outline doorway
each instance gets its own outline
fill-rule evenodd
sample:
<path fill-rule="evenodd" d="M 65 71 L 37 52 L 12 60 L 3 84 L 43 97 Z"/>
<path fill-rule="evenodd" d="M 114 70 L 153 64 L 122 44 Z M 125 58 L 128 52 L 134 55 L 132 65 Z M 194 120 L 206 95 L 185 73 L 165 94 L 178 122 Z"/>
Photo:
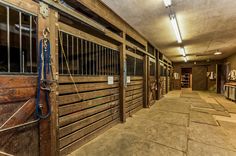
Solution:
<path fill-rule="evenodd" d="M 192 68 L 182 68 L 181 71 L 181 88 L 190 88 L 191 90 L 192 86 Z"/>

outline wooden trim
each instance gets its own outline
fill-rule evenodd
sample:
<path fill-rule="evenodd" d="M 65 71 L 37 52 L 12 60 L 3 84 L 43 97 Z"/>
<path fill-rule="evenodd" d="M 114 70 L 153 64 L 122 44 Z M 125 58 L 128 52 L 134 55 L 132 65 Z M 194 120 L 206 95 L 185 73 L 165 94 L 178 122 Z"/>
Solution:
<path fill-rule="evenodd" d="M 125 110 L 125 85 L 124 78 L 125 80 L 124 73 L 124 63 L 126 59 L 125 50 L 126 52 L 126 44 L 125 46 L 124 42 L 123 43 L 120 47 L 120 116 L 121 122 L 125 122 L 126 121 Z M 124 40 L 124 35 L 125 35 L 123 32 L 123 40 Z"/>
<path fill-rule="evenodd" d="M 127 50 L 126 51 L 126 55 L 129 55 L 133 57 L 138 59 L 143 60 L 143 56 L 141 56 L 139 55 L 134 53 Z"/>
<path fill-rule="evenodd" d="M 125 44 L 130 47 L 134 49 L 136 49 L 141 52 L 155 59 L 155 56 L 154 56 L 150 54 L 144 50 L 138 47 L 132 43 L 128 41 L 125 41 Z"/>
<path fill-rule="evenodd" d="M 94 36 L 84 32 L 78 29 L 72 27 L 68 25 L 61 22 L 59 22 L 59 30 L 63 32 L 85 40 L 93 42 L 101 45 L 107 48 L 110 48 L 117 51 L 119 50 L 119 47 L 114 44 L 111 43 Z"/>
<path fill-rule="evenodd" d="M 47 4 L 53 8 L 54 8 L 58 11 L 63 12 L 73 17 L 74 18 L 75 18 L 82 21 L 95 28 L 103 32 L 104 32 L 105 35 L 121 43 L 122 43 L 123 39 L 121 37 L 107 29 L 98 23 L 93 20 L 86 17 L 87 16 L 82 15 L 75 11 L 59 3 L 57 3 L 51 0 L 40 0 L 43 2 Z"/>

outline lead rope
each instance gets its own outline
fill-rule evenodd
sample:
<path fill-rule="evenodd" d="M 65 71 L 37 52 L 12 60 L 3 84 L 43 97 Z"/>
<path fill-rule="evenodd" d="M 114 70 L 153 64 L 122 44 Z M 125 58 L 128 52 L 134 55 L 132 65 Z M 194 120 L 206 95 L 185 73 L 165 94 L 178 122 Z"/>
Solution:
<path fill-rule="evenodd" d="M 59 40 L 61 48 L 61 50 L 65 59 L 66 64 L 68 72 L 69 72 L 69 75 L 72 81 L 76 91 L 77 95 L 79 99 L 79 101 L 83 101 L 83 98 L 79 95 L 79 91 L 77 85 L 76 85 L 72 75 L 70 71 L 69 64 L 64 50 L 62 40 L 62 34 L 59 28 L 59 27 L 58 25 L 59 35 Z"/>
<path fill-rule="evenodd" d="M 47 75 L 51 72 L 50 67 L 51 69 L 51 65 L 50 60 L 51 62 L 50 55 L 50 43 L 48 39 L 46 38 L 42 38 L 44 39 L 40 40 L 39 49 L 39 57 L 38 76 L 37 88 L 36 105 L 36 114 L 37 118 L 41 119 L 45 119 L 49 117 L 51 113 L 51 109 L 49 101 L 49 94 L 51 91 L 50 87 L 48 85 L 52 84 L 50 80 L 47 80 Z M 42 109 L 43 105 L 41 104 L 40 103 L 40 91 L 43 90 L 45 91 L 45 98 L 46 102 L 47 112 L 46 114 L 43 114 L 43 110 Z"/>

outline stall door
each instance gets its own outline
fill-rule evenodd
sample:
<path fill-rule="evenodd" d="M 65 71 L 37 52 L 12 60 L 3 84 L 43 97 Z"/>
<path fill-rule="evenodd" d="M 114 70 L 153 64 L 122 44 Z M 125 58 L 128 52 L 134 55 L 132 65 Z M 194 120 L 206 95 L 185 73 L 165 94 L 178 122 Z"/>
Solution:
<path fill-rule="evenodd" d="M 1 23 L 0 36 L 0 155 L 17 155 L 21 156 L 30 155 L 38 155 L 39 151 L 38 123 L 35 119 L 35 100 L 37 79 L 36 75 L 37 71 L 37 63 L 36 59 L 37 57 L 36 38 L 37 34 L 36 25 L 37 17 L 18 9 L 13 8 L 0 2 L 0 19 Z M 23 25 L 29 29 L 28 31 L 22 30 L 22 28 L 18 25 Z"/>
<path fill-rule="evenodd" d="M 148 90 L 149 88 L 148 95 L 149 93 L 148 98 L 148 102 L 149 106 L 153 105 L 155 103 L 156 97 L 157 84 L 156 75 L 156 63 L 155 59 L 149 58 L 149 64 L 148 68 L 149 68 L 148 72 L 149 70 L 148 75 Z"/>
<path fill-rule="evenodd" d="M 134 113 L 143 108 L 144 96 L 143 90 L 144 86 L 143 69 L 144 65 L 143 64 L 143 57 L 134 53 L 127 51 L 126 53 L 127 73 L 127 85 L 125 89 L 125 108 L 126 116 L 128 117 L 133 115 Z"/>
<path fill-rule="evenodd" d="M 94 138 L 109 128 L 120 122 L 119 109 L 119 58 L 118 47 L 103 41 L 62 23 L 60 23 L 61 30 L 59 34 L 59 92 L 58 100 L 59 104 L 59 139 L 60 155 L 65 155 L 73 151 Z"/>

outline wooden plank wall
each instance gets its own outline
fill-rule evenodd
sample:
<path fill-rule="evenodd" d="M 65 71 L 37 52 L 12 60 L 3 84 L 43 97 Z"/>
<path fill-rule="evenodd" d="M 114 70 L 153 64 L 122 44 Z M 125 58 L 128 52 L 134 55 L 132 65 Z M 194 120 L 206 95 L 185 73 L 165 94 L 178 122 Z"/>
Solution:
<path fill-rule="evenodd" d="M 125 96 L 126 94 L 125 101 L 125 109 L 126 117 L 129 117 L 133 115 L 134 113 L 143 108 L 143 99 L 144 101 L 143 93 L 143 77 L 141 76 L 131 76 L 131 80 L 130 83 L 127 84 L 126 91 Z"/>
<path fill-rule="evenodd" d="M 35 76 L 21 76 L 17 75 L 15 76 L 5 75 L 1 75 L 0 78 L 0 152 L 4 152 L 8 154 L 22 156 L 29 155 L 29 153 L 34 153 L 33 155 L 39 155 L 39 142 L 38 127 L 38 123 L 34 123 L 26 126 L 10 129 L 13 127 L 34 120 L 35 102 L 36 89 L 37 79 Z M 7 128 L 10 130 L 3 130 Z"/>
<path fill-rule="evenodd" d="M 114 84 L 108 86 L 107 80 L 107 76 L 73 76 L 78 89 L 79 94 L 83 100 L 80 99 L 77 93 L 74 85 L 71 80 L 69 76 L 59 76 L 59 95 L 58 99 L 59 103 L 59 137 L 60 155 L 65 155 L 71 152 L 109 128 L 120 122 L 119 111 L 119 80 L 118 76 L 114 77 Z"/>

